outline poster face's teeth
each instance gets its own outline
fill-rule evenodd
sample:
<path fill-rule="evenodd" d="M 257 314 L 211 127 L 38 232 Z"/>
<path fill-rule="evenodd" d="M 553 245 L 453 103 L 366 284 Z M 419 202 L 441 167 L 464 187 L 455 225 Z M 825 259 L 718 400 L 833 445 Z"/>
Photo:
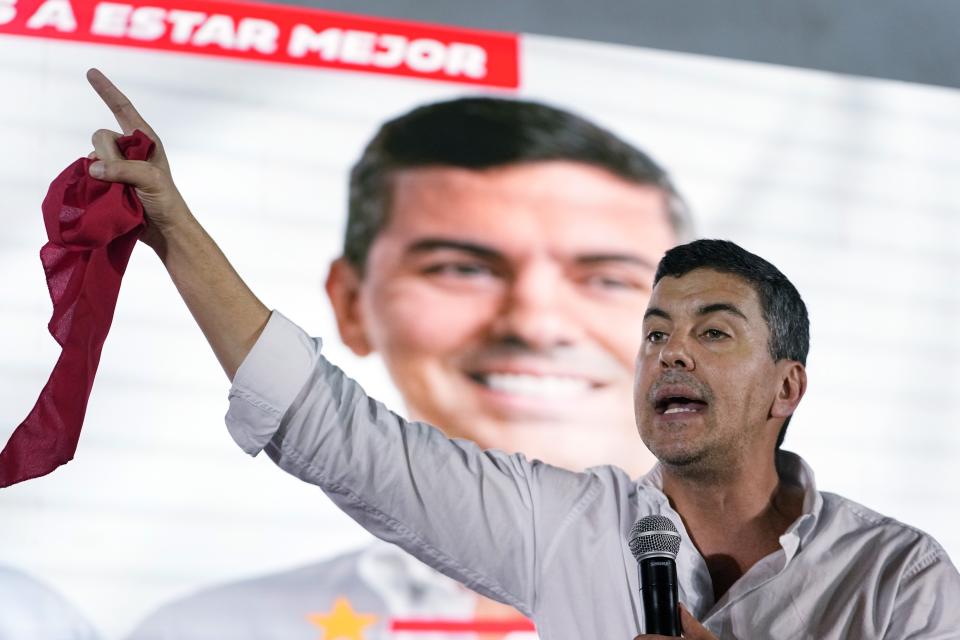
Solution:
<path fill-rule="evenodd" d="M 585 379 L 559 376 L 542 376 L 526 374 L 512 374 L 499 373 L 495 374 L 488 374 L 483 377 L 484 384 L 489 388 L 494 390 L 517 395 L 553 398 L 583 393 L 591 388 L 590 383 Z"/>

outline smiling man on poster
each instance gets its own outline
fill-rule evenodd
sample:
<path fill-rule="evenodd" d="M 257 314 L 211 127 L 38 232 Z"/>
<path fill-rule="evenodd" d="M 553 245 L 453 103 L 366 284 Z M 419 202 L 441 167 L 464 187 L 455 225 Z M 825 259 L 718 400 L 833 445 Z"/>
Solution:
<path fill-rule="evenodd" d="M 569 112 L 539 103 L 477 96 L 423 105 L 382 125 L 351 171 L 349 212 L 342 254 L 331 266 L 326 286 L 344 343 L 358 355 L 380 354 L 411 418 L 437 425 L 446 435 L 576 470 L 613 463 L 635 476 L 647 472 L 655 460 L 636 436 L 631 405 L 634 357 L 642 336 L 635 319 L 647 305 L 656 260 L 690 231 L 687 211 L 665 172 L 654 161 L 613 134 Z M 199 639 L 226 636 L 236 639 L 316 640 L 317 633 L 354 620 L 368 640 L 397 629 L 519 632 L 533 626 L 512 608 L 474 594 L 391 545 L 375 544 L 355 553 L 277 573 L 208 588 L 165 605 L 145 619 L 130 636 L 131 640 Z"/>
<path fill-rule="evenodd" d="M 120 159 L 112 135 L 97 135 L 95 177 L 136 185 L 152 225 L 145 240 L 155 248 L 232 383 L 227 426 L 239 446 L 252 455 L 264 449 L 286 471 L 322 487 L 338 505 L 376 535 L 399 546 L 478 592 L 510 605 L 533 618 L 543 638 L 633 638 L 641 624 L 635 565 L 624 538 L 638 517 L 658 513 L 671 519 L 683 537 L 677 564 L 688 637 L 950 638 L 960 626 L 960 576 L 940 546 L 925 534 L 840 497 L 816 490 L 811 469 L 796 455 L 779 450 L 780 436 L 806 389 L 807 316 L 805 306 L 793 285 L 770 263 L 726 241 L 698 241 L 669 250 L 659 264 L 649 308 L 639 317 L 645 339 L 636 360 L 634 403 L 639 431 L 660 462 L 652 472 L 636 481 L 616 467 L 604 466 L 578 473 L 446 437 L 425 423 L 405 421 L 374 401 L 320 354 L 320 344 L 278 313 L 271 313 L 249 290 L 191 214 L 173 184 L 162 149 L 147 164 Z M 90 78 L 127 133 L 138 128 L 156 137 L 125 98 L 99 74 Z"/>

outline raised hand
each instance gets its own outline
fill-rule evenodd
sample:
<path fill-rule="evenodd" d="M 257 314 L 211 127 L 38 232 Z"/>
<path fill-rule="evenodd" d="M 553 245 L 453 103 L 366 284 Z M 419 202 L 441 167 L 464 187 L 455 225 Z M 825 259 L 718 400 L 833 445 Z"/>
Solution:
<path fill-rule="evenodd" d="M 104 75 L 98 69 L 90 69 L 87 73 L 87 80 L 114 115 L 122 133 L 106 129 L 97 130 L 92 137 L 94 150 L 89 157 L 96 160 L 90 167 L 90 175 L 100 180 L 125 183 L 134 186 L 141 201 L 149 224 L 141 239 L 159 253 L 163 253 L 165 234 L 176 225 L 191 221 L 192 217 L 187 206 L 174 183 L 167 158 L 159 137 L 142 117 L 126 96 Z M 156 148 L 148 161 L 133 161 L 124 159 L 116 145 L 116 140 L 122 135 L 127 135 L 138 129 L 154 141 Z"/>
<path fill-rule="evenodd" d="M 148 161 L 129 161 L 121 156 L 115 140 L 122 134 L 108 130 L 99 130 L 93 134 L 94 152 L 89 156 L 97 161 L 90 165 L 90 174 L 96 179 L 133 185 L 143 204 L 148 225 L 141 239 L 156 251 L 228 376 L 232 379 L 238 367 L 252 347 L 269 318 L 270 312 L 248 288 L 211 238 L 191 214 L 173 181 L 166 155 L 158 137 L 125 96 L 99 71 L 92 69 L 86 74 L 90 83 L 115 116 L 124 135 L 138 129 L 155 141 L 156 149 Z"/>

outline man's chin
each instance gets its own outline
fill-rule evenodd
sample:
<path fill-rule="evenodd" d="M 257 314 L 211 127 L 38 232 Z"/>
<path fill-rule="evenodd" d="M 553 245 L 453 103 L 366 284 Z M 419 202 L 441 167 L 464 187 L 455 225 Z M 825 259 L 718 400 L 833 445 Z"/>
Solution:
<path fill-rule="evenodd" d="M 473 440 L 485 448 L 505 449 L 515 447 L 514 451 L 523 451 L 521 443 L 532 443 L 538 446 L 551 442 L 555 447 L 559 442 L 575 443 L 585 438 L 602 440 L 601 434 L 597 432 L 597 421 L 603 420 L 607 424 L 615 424 L 613 419 L 606 420 L 599 414 L 593 422 L 578 418 L 568 413 L 546 411 L 502 410 L 491 411 L 486 408 L 479 411 L 464 410 L 448 420 L 444 429 L 448 436 Z"/>
<path fill-rule="evenodd" d="M 663 466 L 676 476 L 698 481 L 714 481 L 723 476 L 729 465 L 729 461 L 723 461 L 715 453 L 705 448 L 695 450 L 688 447 L 654 451 L 656 457 Z"/>
<path fill-rule="evenodd" d="M 563 420 L 551 414 L 541 414 L 531 415 L 525 412 L 477 412 L 473 413 L 465 412 L 457 416 L 456 423 L 444 430 L 452 437 L 466 438 L 480 442 L 485 441 L 494 447 L 500 447 L 499 442 L 512 440 L 517 434 L 556 433 L 572 429 L 580 432 L 585 426 L 580 422 Z"/>
<path fill-rule="evenodd" d="M 663 465 L 679 468 L 688 468 L 702 463 L 707 453 L 703 447 L 697 446 L 687 438 L 674 437 L 670 438 L 651 438 L 643 437 L 644 444 Z"/>
<path fill-rule="evenodd" d="M 689 468 L 702 463 L 705 458 L 704 452 L 698 452 L 682 450 L 682 451 L 655 452 L 655 455 L 662 464 L 672 467 L 681 468 Z"/>

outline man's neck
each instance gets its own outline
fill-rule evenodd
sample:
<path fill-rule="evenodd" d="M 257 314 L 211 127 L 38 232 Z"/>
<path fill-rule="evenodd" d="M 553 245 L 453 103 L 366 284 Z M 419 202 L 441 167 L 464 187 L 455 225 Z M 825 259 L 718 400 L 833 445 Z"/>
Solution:
<path fill-rule="evenodd" d="M 693 474 L 674 470 L 665 465 L 663 471 L 663 490 L 682 519 L 692 541 L 706 561 L 714 586 L 714 595 L 717 600 L 745 573 L 759 560 L 780 548 L 779 538 L 802 513 L 803 489 L 780 480 L 772 459 L 769 465 L 731 465 L 716 473 Z"/>

